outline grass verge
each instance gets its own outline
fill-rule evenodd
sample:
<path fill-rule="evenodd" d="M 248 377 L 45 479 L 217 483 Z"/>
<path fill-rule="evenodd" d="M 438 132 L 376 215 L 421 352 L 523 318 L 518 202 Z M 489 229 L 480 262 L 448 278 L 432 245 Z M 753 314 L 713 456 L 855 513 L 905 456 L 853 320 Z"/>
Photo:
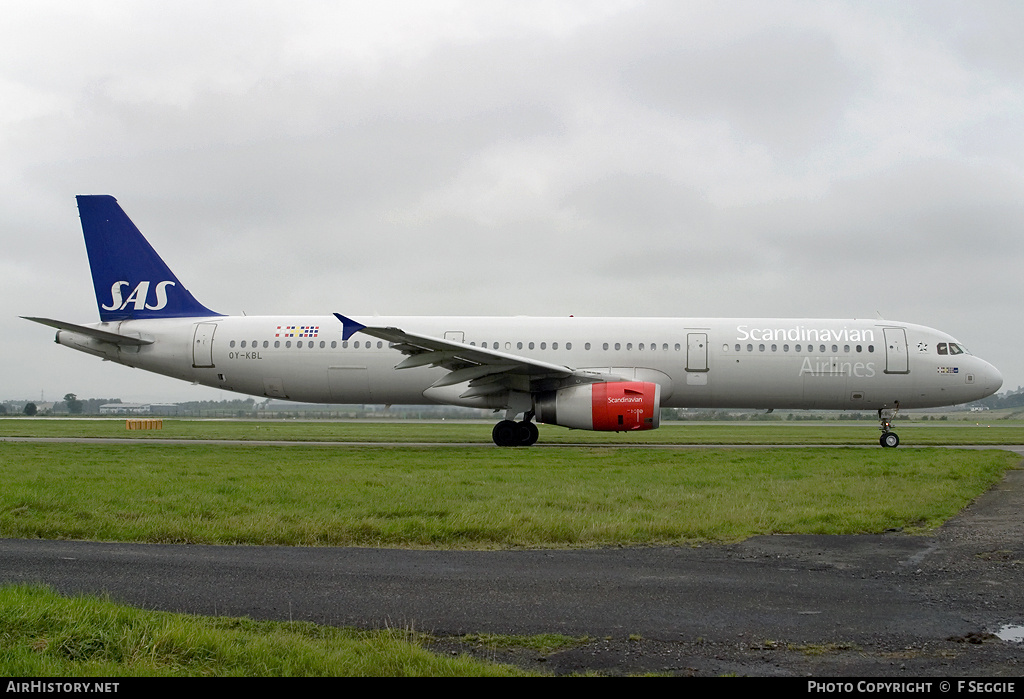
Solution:
<path fill-rule="evenodd" d="M 214 618 L 140 610 L 95 597 L 62 597 L 46 587 L 4 586 L 0 588 L 0 675 L 8 677 L 274 676 L 513 676 L 526 674 L 513 667 L 480 661 L 465 655 L 454 657 L 436 655 L 426 650 L 414 634 L 399 630 L 366 631 L 326 627 L 304 622 L 263 622 L 242 618 Z"/>

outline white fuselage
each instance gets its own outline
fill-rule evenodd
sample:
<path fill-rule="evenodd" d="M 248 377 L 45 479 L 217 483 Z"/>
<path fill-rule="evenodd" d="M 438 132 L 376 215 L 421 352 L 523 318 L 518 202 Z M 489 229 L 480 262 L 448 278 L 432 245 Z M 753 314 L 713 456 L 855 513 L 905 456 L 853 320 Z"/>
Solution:
<path fill-rule="evenodd" d="M 879 320 L 654 318 L 371 317 L 360 320 L 369 325 L 399 327 L 407 331 L 551 363 L 661 385 L 661 406 L 677 407 L 869 410 L 942 406 L 972 401 L 995 393 L 1003 381 L 995 367 L 965 351 L 950 335 L 924 326 Z M 341 322 L 333 316 L 217 316 L 201 318 L 131 320 L 87 326 L 153 342 L 142 346 L 117 346 L 68 330 L 59 330 L 57 342 L 130 366 L 197 383 L 242 393 L 304 402 L 400 404 L 445 403 L 478 407 L 501 407 L 497 397 L 462 397 L 466 386 L 430 387 L 449 372 L 429 365 L 395 370 L 404 356 L 387 342 L 359 333 L 343 342 Z"/>

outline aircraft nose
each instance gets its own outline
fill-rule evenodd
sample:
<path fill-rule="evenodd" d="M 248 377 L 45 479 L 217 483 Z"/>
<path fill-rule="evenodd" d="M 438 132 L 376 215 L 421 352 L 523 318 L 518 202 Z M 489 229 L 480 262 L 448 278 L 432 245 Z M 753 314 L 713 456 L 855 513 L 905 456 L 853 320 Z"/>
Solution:
<path fill-rule="evenodd" d="M 1003 378 L 999 370 L 989 363 L 982 360 L 980 369 L 977 373 L 977 383 L 985 392 L 984 396 L 992 395 L 1000 389 L 1003 383 Z"/>

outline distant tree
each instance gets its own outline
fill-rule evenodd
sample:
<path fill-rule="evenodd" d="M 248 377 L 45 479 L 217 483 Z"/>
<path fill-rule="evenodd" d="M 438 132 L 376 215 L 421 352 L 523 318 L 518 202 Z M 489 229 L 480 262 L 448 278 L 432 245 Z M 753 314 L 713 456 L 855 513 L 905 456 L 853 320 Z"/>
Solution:
<path fill-rule="evenodd" d="M 37 414 L 37 408 L 36 404 L 32 402 L 29 402 L 24 406 L 23 413 L 28 416 L 33 416 Z"/>
<path fill-rule="evenodd" d="M 64 400 L 66 404 L 69 414 L 81 414 L 83 411 L 83 403 L 77 399 L 76 393 L 69 393 L 64 396 Z"/>
<path fill-rule="evenodd" d="M 5 415 L 9 412 L 8 411 L 6 404 L 0 403 L 0 415 Z"/>

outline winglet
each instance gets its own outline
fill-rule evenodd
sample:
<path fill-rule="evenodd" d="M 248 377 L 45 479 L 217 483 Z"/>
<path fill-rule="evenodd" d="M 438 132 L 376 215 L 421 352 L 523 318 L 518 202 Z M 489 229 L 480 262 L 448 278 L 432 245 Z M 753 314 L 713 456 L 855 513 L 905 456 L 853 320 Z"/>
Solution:
<path fill-rule="evenodd" d="M 333 314 L 342 322 L 343 326 L 342 340 L 346 341 L 355 333 L 367 327 L 364 325 L 342 315 L 338 313 Z"/>

